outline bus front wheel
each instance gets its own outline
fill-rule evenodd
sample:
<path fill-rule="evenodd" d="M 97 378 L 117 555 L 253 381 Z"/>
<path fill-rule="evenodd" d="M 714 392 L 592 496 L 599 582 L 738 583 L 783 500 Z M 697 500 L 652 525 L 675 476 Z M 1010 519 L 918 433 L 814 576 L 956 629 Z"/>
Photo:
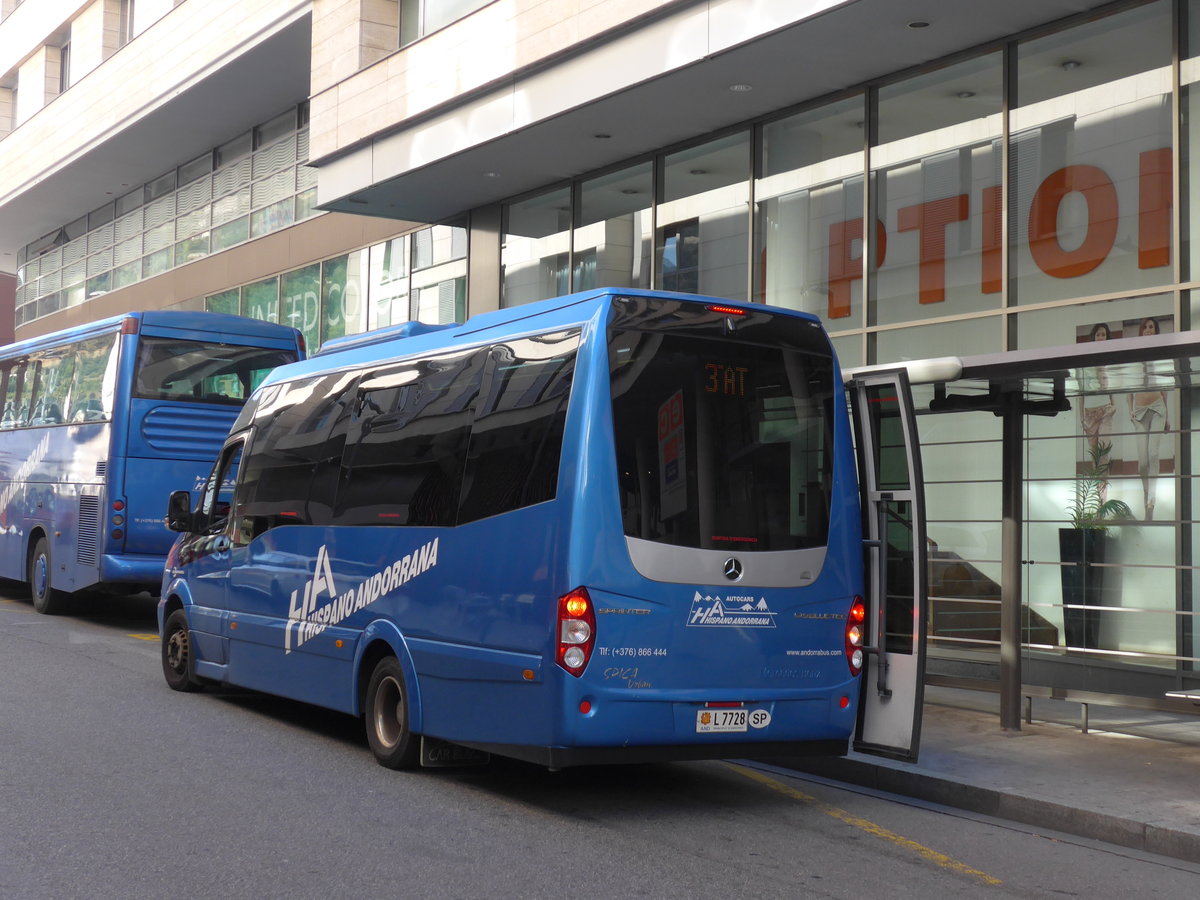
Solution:
<path fill-rule="evenodd" d="M 164 624 L 162 640 L 162 670 L 168 686 L 177 691 L 186 692 L 193 692 L 201 689 L 203 683 L 194 675 L 194 657 L 186 615 L 182 609 L 177 609 L 168 616 Z"/>
<path fill-rule="evenodd" d="M 41 614 L 56 615 L 65 612 L 68 608 L 70 599 L 69 595 L 52 587 L 51 579 L 52 563 L 48 540 L 40 535 L 28 560 L 28 580 L 34 609 Z"/>
<path fill-rule="evenodd" d="M 408 696 L 403 671 L 397 659 L 390 656 L 379 661 L 372 674 L 367 689 L 364 717 L 368 742 L 378 762 L 383 766 L 394 769 L 412 768 L 419 760 L 419 737 L 409 729 Z"/>

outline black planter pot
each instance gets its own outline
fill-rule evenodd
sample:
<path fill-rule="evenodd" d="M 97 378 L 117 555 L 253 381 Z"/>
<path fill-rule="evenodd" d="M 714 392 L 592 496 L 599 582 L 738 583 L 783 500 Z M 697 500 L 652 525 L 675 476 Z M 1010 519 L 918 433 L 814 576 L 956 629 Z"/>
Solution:
<path fill-rule="evenodd" d="M 1098 529 L 1085 529 L 1064 528 L 1059 531 L 1060 543 L 1061 575 L 1065 642 L 1068 647 L 1100 649 L 1099 641 L 1102 612 L 1096 609 L 1073 609 L 1068 606 L 1083 606 L 1094 607 L 1107 605 L 1106 582 L 1111 571 L 1101 566 L 1106 560 L 1112 539 L 1106 532 Z"/>

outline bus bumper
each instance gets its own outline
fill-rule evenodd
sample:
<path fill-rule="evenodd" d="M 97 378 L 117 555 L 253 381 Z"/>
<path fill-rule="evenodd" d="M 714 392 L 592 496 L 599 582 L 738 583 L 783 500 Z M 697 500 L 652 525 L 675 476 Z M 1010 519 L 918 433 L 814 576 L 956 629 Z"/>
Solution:
<path fill-rule="evenodd" d="M 105 554 L 100 557 L 100 581 L 105 582 L 143 585 L 157 593 L 161 587 L 166 556 L 152 555 L 121 555 Z"/>
<path fill-rule="evenodd" d="M 838 757 L 846 755 L 849 748 L 847 739 L 835 740 L 751 742 L 612 747 L 588 747 L 534 746 L 461 741 L 461 746 L 537 764 L 553 769 L 590 765 L 635 764 L 657 762 L 722 759 L 781 760 L 794 760 L 799 757 Z"/>

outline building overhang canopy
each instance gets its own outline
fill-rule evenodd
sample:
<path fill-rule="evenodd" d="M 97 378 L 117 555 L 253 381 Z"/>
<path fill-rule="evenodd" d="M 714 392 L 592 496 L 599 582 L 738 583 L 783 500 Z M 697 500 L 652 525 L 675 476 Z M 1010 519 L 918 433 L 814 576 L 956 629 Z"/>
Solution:
<path fill-rule="evenodd" d="M 68 155 L 46 154 L 44 174 L 0 197 L 0 272 L 14 273 L 18 249 L 96 209 L 132 188 L 159 177 L 308 98 L 310 78 L 311 17 L 304 11 L 276 24 L 270 34 L 260 35 L 252 50 L 213 61 L 211 67 L 200 74 L 181 70 L 182 83 L 175 89 L 162 88 L 136 118 L 121 122 Z M 84 79 L 59 98 L 86 97 L 89 91 L 113 90 L 102 78 Z M 136 52 L 139 40 L 152 38 L 149 34 L 128 44 L 128 51 Z M 42 112 L 55 115 L 55 100 Z M 20 129 L 5 139 L 17 143 Z"/>
<path fill-rule="evenodd" d="M 660 23 L 648 23 L 531 72 L 521 73 L 483 93 L 457 99 L 422 118 L 406 121 L 359 144 L 314 161 L 319 168 L 319 205 L 325 209 L 427 222 L 444 221 L 456 215 L 742 123 L 1079 12 L 1102 5 L 1092 0 L 1012 0 L 1004 4 L 974 0 L 956 2 L 873 0 L 814 2 L 790 5 L 792 25 L 768 30 L 734 47 L 680 61 L 677 48 L 660 48 L 659 71 L 632 84 L 625 74 L 647 49 L 646 35 Z M 778 4 L 744 4 L 746 16 L 779 17 Z M 847 128 L 861 127 L 862 113 L 853 109 L 847 115 Z M 993 85 L 979 86 L 978 95 L 1000 99 Z M 672 5 L 670 14 L 685 15 L 692 5 Z"/>

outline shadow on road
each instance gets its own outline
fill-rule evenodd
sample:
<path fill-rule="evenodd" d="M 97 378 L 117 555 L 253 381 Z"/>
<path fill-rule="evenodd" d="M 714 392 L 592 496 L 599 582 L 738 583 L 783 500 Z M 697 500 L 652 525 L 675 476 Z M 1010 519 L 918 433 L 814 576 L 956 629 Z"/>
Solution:
<path fill-rule="evenodd" d="M 74 595 L 66 612 L 54 617 L 85 622 L 118 631 L 149 633 L 157 633 L 156 607 L 158 598 L 149 592 L 126 594 L 84 590 Z M 23 583 L 0 578 L 0 597 L 26 609 L 29 613 L 34 613 L 28 587 Z"/>
<path fill-rule="evenodd" d="M 653 817 L 655 808 L 669 809 L 675 817 L 681 808 L 702 815 L 716 804 L 729 808 L 759 807 L 765 802 L 774 802 L 771 792 L 762 791 L 719 762 L 677 762 L 574 767 L 554 772 L 537 765 L 493 755 L 489 764 L 474 767 L 417 769 L 406 777 L 438 779 L 472 791 L 480 791 L 557 814 L 576 817 L 605 819 L 627 812 Z M 360 719 L 323 708 L 252 691 L 222 686 L 206 688 L 206 693 L 230 705 L 319 736 L 341 742 L 363 755 L 364 762 L 371 760 Z M 381 772 L 387 777 L 405 778 L 406 774 Z"/>
<path fill-rule="evenodd" d="M 72 618 L 116 630 L 158 633 L 156 614 L 158 598 L 147 592 L 125 595 L 83 591 L 74 596 L 69 614 Z"/>

